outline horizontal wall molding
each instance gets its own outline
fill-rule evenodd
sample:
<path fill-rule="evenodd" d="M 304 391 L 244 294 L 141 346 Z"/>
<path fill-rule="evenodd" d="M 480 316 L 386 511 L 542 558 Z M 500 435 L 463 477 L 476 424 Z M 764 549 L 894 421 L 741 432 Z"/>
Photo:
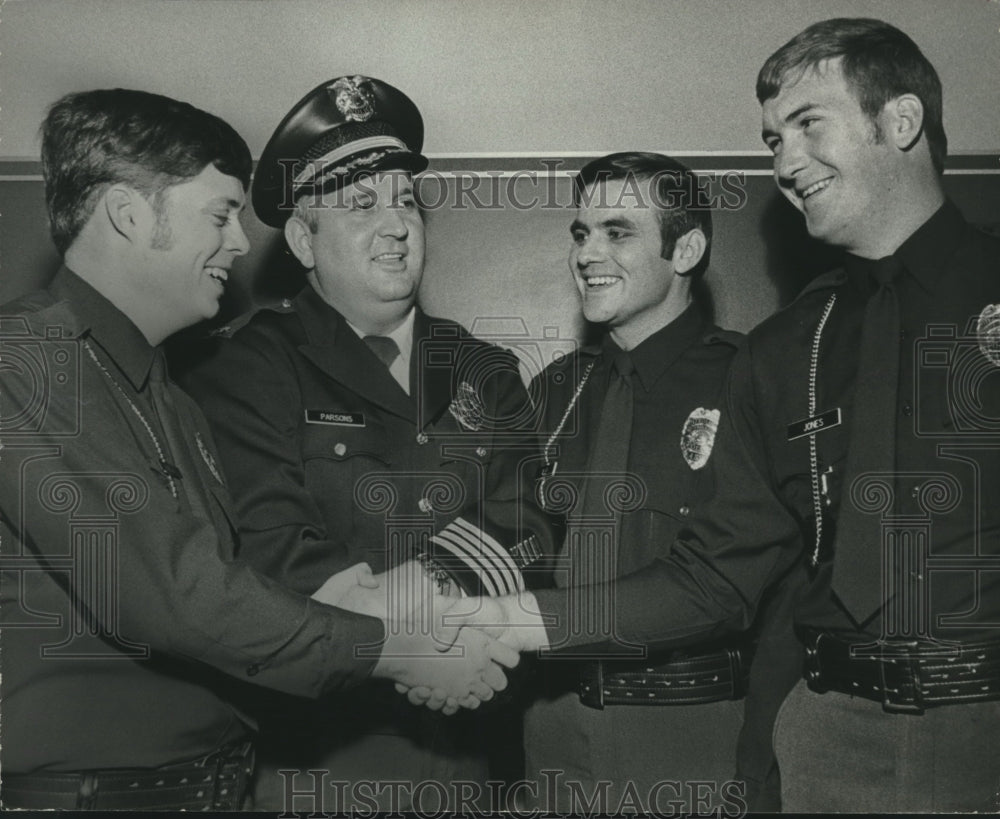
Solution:
<path fill-rule="evenodd" d="M 530 175 L 536 178 L 557 177 L 572 175 L 590 161 L 606 154 L 573 152 L 560 155 L 555 153 L 455 154 L 427 154 L 430 161 L 428 170 L 446 177 L 475 176 L 508 178 L 520 175 Z M 717 152 L 659 151 L 682 160 L 691 170 L 715 173 L 736 172 L 751 176 L 771 175 L 773 161 L 767 152 Z M 1000 151 L 994 152 L 963 152 L 950 155 L 946 161 L 945 173 L 959 175 L 981 175 L 1000 174 Z M 0 182 L 40 182 L 42 178 L 40 160 L 32 158 L 0 158 Z"/>

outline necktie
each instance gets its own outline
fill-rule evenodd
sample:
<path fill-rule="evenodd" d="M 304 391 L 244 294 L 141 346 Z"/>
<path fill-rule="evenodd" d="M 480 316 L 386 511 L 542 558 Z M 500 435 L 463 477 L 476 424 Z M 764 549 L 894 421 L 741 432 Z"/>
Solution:
<path fill-rule="evenodd" d="M 882 589 L 882 530 L 879 515 L 858 510 L 851 499 L 851 483 L 863 474 L 873 472 L 886 473 L 894 470 L 900 335 L 899 305 L 893 281 L 901 269 L 900 261 L 891 256 L 878 260 L 873 273 L 879 287 L 869 300 L 864 314 L 849 447 L 834 548 L 833 589 L 857 623 L 863 623 L 884 604 Z"/>
<path fill-rule="evenodd" d="M 154 358 L 148 381 L 148 393 L 165 438 L 160 444 L 162 450 L 163 469 L 174 477 L 179 496 L 185 499 L 193 514 L 211 520 L 197 466 L 193 461 L 189 441 L 193 434 L 193 430 L 185 430 L 178 413 L 177 407 L 170 395 L 166 379 L 166 368 L 163 353 L 158 351 Z"/>
<path fill-rule="evenodd" d="M 400 354 L 400 350 L 394 339 L 385 336 L 369 335 L 363 338 L 364 342 L 381 361 L 389 368 Z"/>
<path fill-rule="evenodd" d="M 633 400 L 632 375 L 635 367 L 628 352 L 619 350 L 614 356 L 610 381 L 602 406 L 597 435 L 587 464 L 587 474 L 596 476 L 594 480 L 587 480 L 583 498 L 582 515 L 587 516 L 607 516 L 609 510 L 603 496 L 609 479 L 598 476 L 626 473 L 632 428 Z"/>

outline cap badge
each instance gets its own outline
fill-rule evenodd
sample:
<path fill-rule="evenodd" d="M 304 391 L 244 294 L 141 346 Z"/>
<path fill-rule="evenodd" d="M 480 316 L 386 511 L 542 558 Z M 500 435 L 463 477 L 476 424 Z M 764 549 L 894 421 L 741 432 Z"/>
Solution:
<path fill-rule="evenodd" d="M 335 81 L 333 85 L 334 101 L 339 112 L 349 121 L 365 122 L 375 115 L 375 98 L 368 87 L 368 81 L 366 77 L 357 75 L 352 77 L 344 77 Z"/>
<path fill-rule="evenodd" d="M 220 484 L 224 484 L 224 481 L 212 454 L 205 445 L 200 433 L 196 432 L 195 438 L 198 449 L 206 465 L 213 476 Z"/>
<path fill-rule="evenodd" d="M 471 431 L 481 430 L 483 426 L 484 406 L 482 400 L 471 385 L 463 380 L 458 386 L 455 397 L 449 406 L 449 411 L 462 427 Z"/>
<path fill-rule="evenodd" d="M 977 322 L 976 333 L 979 347 L 984 356 L 995 366 L 1000 366 L 1000 304 L 988 304 L 982 309 Z"/>
<path fill-rule="evenodd" d="M 683 457 L 690 467 L 694 470 L 702 468 L 708 461 L 713 448 L 720 415 L 720 411 L 716 409 L 711 410 L 699 407 L 691 412 L 684 424 L 681 436 L 680 446 Z"/>

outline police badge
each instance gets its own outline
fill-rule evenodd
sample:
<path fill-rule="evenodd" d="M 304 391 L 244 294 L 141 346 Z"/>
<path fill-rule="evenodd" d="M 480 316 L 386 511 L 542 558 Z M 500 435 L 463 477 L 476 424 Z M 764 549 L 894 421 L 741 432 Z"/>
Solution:
<path fill-rule="evenodd" d="M 691 412 L 684 424 L 681 436 L 680 446 L 683 457 L 690 467 L 694 470 L 700 469 L 707 463 L 713 448 L 716 433 L 720 416 L 720 411 L 716 409 L 709 410 L 699 407 Z"/>
<path fill-rule="evenodd" d="M 333 85 L 334 101 L 339 112 L 349 121 L 363 122 L 371 118 L 375 112 L 375 98 L 369 89 L 365 86 L 367 78 L 359 75 L 351 77 L 344 77 L 337 80 Z"/>
<path fill-rule="evenodd" d="M 455 396 L 449 407 L 449 411 L 462 427 L 471 431 L 478 431 L 483 427 L 484 404 L 472 386 L 467 381 L 461 381 L 458 387 Z"/>
<path fill-rule="evenodd" d="M 984 356 L 995 366 L 1000 366 L 1000 304 L 988 304 L 983 309 L 978 317 L 976 332 L 979 347 Z"/>
<path fill-rule="evenodd" d="M 203 441 L 200 433 L 196 432 L 195 437 L 198 449 L 206 465 L 213 476 L 220 484 L 225 484 L 212 453 L 208 450 Z"/>

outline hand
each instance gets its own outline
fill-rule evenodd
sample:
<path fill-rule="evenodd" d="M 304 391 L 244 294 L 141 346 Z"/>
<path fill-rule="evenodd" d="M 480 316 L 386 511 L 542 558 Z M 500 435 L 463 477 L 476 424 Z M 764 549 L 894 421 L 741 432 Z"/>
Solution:
<path fill-rule="evenodd" d="M 373 575 L 369 564 L 361 562 L 330 576 L 318 590 L 311 595 L 312 599 L 327 605 L 368 613 L 364 608 L 373 606 L 372 598 L 382 600 L 383 596 L 377 592 L 379 584 Z"/>
<path fill-rule="evenodd" d="M 416 691 L 409 697 L 412 702 L 453 714 L 459 706 L 474 708 L 493 697 L 494 692 L 506 689 L 507 681 L 501 666 L 513 668 L 520 659 L 516 652 L 475 630 L 468 630 L 450 647 L 436 647 L 431 629 L 414 629 L 415 623 L 388 623 L 387 639 L 374 672 L 375 676 L 388 677 L 396 681 L 398 689 Z"/>
<path fill-rule="evenodd" d="M 463 628 L 471 627 L 481 631 L 517 652 L 537 650 L 549 646 L 546 628 L 534 595 L 529 592 L 519 594 L 496 597 L 465 598 L 447 601 L 435 621 L 435 641 L 439 649 L 445 649 L 457 639 Z"/>

